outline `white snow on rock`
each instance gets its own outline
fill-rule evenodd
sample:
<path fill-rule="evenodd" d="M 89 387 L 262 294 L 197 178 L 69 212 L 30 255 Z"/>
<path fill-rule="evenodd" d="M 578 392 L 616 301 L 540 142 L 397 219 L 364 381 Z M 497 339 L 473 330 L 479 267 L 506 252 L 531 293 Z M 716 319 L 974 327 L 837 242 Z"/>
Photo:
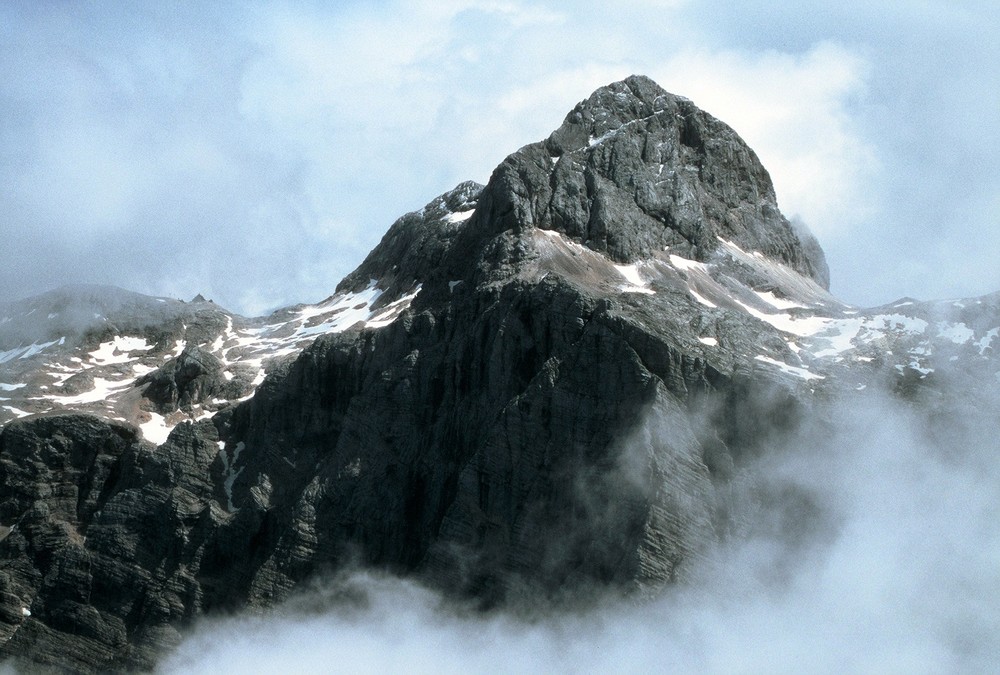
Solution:
<path fill-rule="evenodd" d="M 769 324 L 778 330 L 801 337 L 811 336 L 817 334 L 829 325 L 833 320 L 828 318 L 805 315 L 794 315 L 782 312 L 774 313 L 763 312 L 744 303 L 735 301 L 749 314 Z"/>
<path fill-rule="evenodd" d="M 989 331 L 986 334 L 976 345 L 978 347 L 980 355 L 985 355 L 985 351 L 990 348 L 991 348 L 992 342 L 1000 333 L 1000 328 L 994 328 Z"/>
<path fill-rule="evenodd" d="M 27 346 L 17 347 L 10 350 L 0 352 L 0 364 L 17 359 L 28 359 L 40 353 L 50 347 L 65 340 L 65 337 L 61 340 L 57 340 L 43 343 L 33 343 Z"/>
<path fill-rule="evenodd" d="M 656 293 L 648 287 L 648 282 L 644 281 L 639 272 L 639 264 L 636 263 L 628 265 L 613 265 L 618 272 L 626 281 L 627 285 L 622 288 L 623 292 L 650 294 Z"/>
<path fill-rule="evenodd" d="M 474 214 L 475 210 L 473 209 L 470 210 L 454 212 L 448 215 L 445 220 L 450 223 L 458 223 L 467 220 Z"/>
<path fill-rule="evenodd" d="M 140 338 L 124 336 L 116 336 L 113 340 L 103 343 L 95 350 L 89 353 L 91 363 L 101 366 L 129 362 L 139 357 L 132 357 L 129 352 L 138 351 L 147 351 L 153 348 L 144 338 Z"/>
<path fill-rule="evenodd" d="M 772 358 L 762 355 L 757 355 L 755 359 L 764 363 L 775 366 L 784 372 L 801 378 L 805 380 L 820 380 L 825 379 L 824 376 L 815 374 L 804 368 L 790 365 Z"/>
<path fill-rule="evenodd" d="M 5 405 L 1 407 L 9 411 L 13 414 L 18 418 L 28 417 L 31 413 L 24 411 L 12 406 Z"/>
<path fill-rule="evenodd" d="M 805 308 L 806 306 L 800 303 L 795 302 L 776 296 L 773 292 L 769 291 L 764 292 L 758 291 L 753 292 L 766 303 L 779 310 L 784 310 L 798 308 Z"/>
<path fill-rule="evenodd" d="M 692 288 L 689 288 L 689 292 L 696 301 L 705 306 L 711 308 L 717 308 L 716 304 L 704 297 Z"/>
<path fill-rule="evenodd" d="M 150 421 L 139 425 L 144 438 L 159 446 L 165 443 L 174 425 L 167 424 L 165 416 L 155 413 L 149 413 L 151 417 Z"/>
<path fill-rule="evenodd" d="M 179 357 L 183 352 L 187 345 L 187 341 L 179 339 L 175 341 L 175 346 L 171 354 L 164 356 L 164 359 L 167 359 L 171 357 L 171 355 L 175 358 Z M 187 327 L 185 324 L 182 328 L 186 331 Z"/>
<path fill-rule="evenodd" d="M 975 332 L 965 324 L 961 322 L 954 324 L 942 321 L 937 323 L 938 338 L 946 339 L 957 344 L 964 344 L 971 341 L 975 336 Z"/>
<path fill-rule="evenodd" d="M 717 338 L 713 337 L 699 337 L 698 340 L 702 343 L 709 346 L 718 346 L 718 342 Z"/>
<path fill-rule="evenodd" d="M 25 387 L 27 384 L 20 383 L 16 384 L 0 383 L 0 391 L 6 391 L 11 392 Z"/>
<path fill-rule="evenodd" d="M 706 264 L 684 258 L 670 253 L 669 258 L 672 265 L 678 269 L 688 271 L 695 271 L 708 272 L 708 268 Z"/>
<path fill-rule="evenodd" d="M 293 342 L 305 337 L 309 337 L 331 332 L 341 332 L 357 323 L 366 321 L 371 315 L 371 306 L 382 294 L 382 290 L 377 288 L 375 279 L 371 279 L 368 286 L 360 292 L 339 294 L 320 304 L 306 307 L 298 311 L 291 321 L 281 323 L 282 327 L 288 323 L 299 322 L 298 328 L 285 342 Z"/>
<path fill-rule="evenodd" d="M 422 285 L 418 285 L 413 291 L 401 297 L 395 301 L 372 313 L 369 319 L 364 322 L 366 327 L 373 328 L 380 328 L 388 325 L 394 322 L 402 312 L 407 308 L 420 292 Z"/>
<path fill-rule="evenodd" d="M 70 396 L 48 395 L 39 398 L 64 406 L 92 403 L 105 400 L 118 393 L 132 386 L 134 380 L 130 378 L 122 380 L 109 380 L 95 376 L 93 389 L 84 393 Z"/>
<path fill-rule="evenodd" d="M 720 244 L 718 252 L 772 280 L 784 291 L 792 294 L 809 305 L 824 305 L 847 308 L 837 300 L 813 280 L 801 274 L 783 263 L 765 256 L 759 252 L 746 252 L 733 242 L 717 237 Z"/>
<path fill-rule="evenodd" d="M 136 363 L 132 365 L 132 369 L 135 376 L 139 378 L 157 369 L 154 367 Z"/>
<path fill-rule="evenodd" d="M 931 325 L 926 320 L 898 313 L 869 316 L 850 315 L 839 318 L 817 316 L 809 312 L 782 311 L 774 312 L 765 312 L 737 300 L 738 304 L 749 314 L 767 323 L 778 330 L 798 337 L 801 345 L 815 358 L 827 358 L 836 357 L 863 344 L 878 341 L 892 336 L 901 337 L 915 337 L 925 335 Z M 938 325 L 938 331 L 946 338 L 964 342 L 971 338 L 971 332 L 959 326 L 949 326 L 946 330 Z"/>

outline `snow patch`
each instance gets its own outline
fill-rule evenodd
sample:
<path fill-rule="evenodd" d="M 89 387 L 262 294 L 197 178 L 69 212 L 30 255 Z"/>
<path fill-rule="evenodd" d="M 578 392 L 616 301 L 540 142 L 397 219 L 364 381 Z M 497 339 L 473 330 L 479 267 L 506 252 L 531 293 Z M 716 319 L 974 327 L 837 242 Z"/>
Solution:
<path fill-rule="evenodd" d="M 474 214 L 475 210 L 472 209 L 464 211 L 454 212 L 448 215 L 445 219 L 448 222 L 453 224 L 466 221 Z"/>
<path fill-rule="evenodd" d="M 1 406 L 5 409 L 9 411 L 13 414 L 18 418 L 28 417 L 31 413 L 21 410 L 12 406 Z"/>
<path fill-rule="evenodd" d="M 704 263 L 699 262 L 683 258 L 674 254 L 670 254 L 669 257 L 671 263 L 675 268 L 686 271 L 699 271 L 708 273 L 708 266 Z"/>
<path fill-rule="evenodd" d="M 17 359 L 28 359 L 40 353 L 49 347 L 55 345 L 58 341 L 52 341 L 43 343 L 33 343 L 30 345 L 22 347 L 20 346 L 10 350 L 0 352 L 0 364 Z"/>
<path fill-rule="evenodd" d="M 155 413 L 150 413 L 151 417 L 150 421 L 139 425 L 144 438 L 152 442 L 158 446 L 165 443 L 174 425 L 167 424 L 165 416 Z"/>
<path fill-rule="evenodd" d="M 718 340 L 713 337 L 699 337 L 698 340 L 702 343 L 709 346 L 718 346 Z"/>
<path fill-rule="evenodd" d="M 769 291 L 762 292 L 760 291 L 754 291 L 754 293 L 766 303 L 779 310 L 784 310 L 796 308 L 804 308 L 807 306 L 776 296 L 773 292 Z"/>
<path fill-rule="evenodd" d="M 648 288 L 648 283 L 644 281 L 639 273 L 639 263 L 628 265 L 613 265 L 619 273 L 629 284 L 623 288 L 623 292 L 628 292 L 648 294 L 652 294 L 656 293 L 652 289 Z"/>
<path fill-rule="evenodd" d="M 985 355 L 986 349 L 991 348 L 991 343 L 1000 333 L 1000 328 L 994 328 L 989 331 L 986 334 L 976 345 L 978 348 L 981 356 Z"/>
<path fill-rule="evenodd" d="M 174 349 L 172 352 L 172 356 L 176 358 L 180 356 L 187 344 L 185 340 L 178 339 L 176 340 Z M 186 332 L 187 327 L 185 324 L 182 329 Z M 164 356 L 164 360 L 165 359 L 169 358 L 170 354 Z"/>
<path fill-rule="evenodd" d="M 965 324 L 961 322 L 953 324 L 944 321 L 937 323 L 938 337 L 949 340 L 956 344 L 964 344 L 972 340 L 975 336 L 975 332 Z"/>
<path fill-rule="evenodd" d="M 407 308 L 420 292 L 422 285 L 418 284 L 418 286 L 410 293 L 389 304 L 371 316 L 371 318 L 365 322 L 366 327 L 375 328 L 379 328 L 393 323 L 406 308 Z"/>
<path fill-rule="evenodd" d="M 382 291 L 376 287 L 377 280 L 371 279 L 368 286 L 360 292 L 337 295 L 325 302 L 299 310 L 297 318 L 302 322 L 296 332 L 283 342 L 287 343 L 326 333 L 342 332 L 359 322 L 363 323 L 371 317 L 371 305 L 382 295 Z M 305 326 L 309 319 L 322 316 L 327 317 L 323 321 L 311 326 Z"/>
<path fill-rule="evenodd" d="M 804 368 L 790 365 L 772 358 L 762 355 L 757 355 L 754 359 L 777 367 L 784 372 L 801 378 L 805 380 L 825 379 L 825 377 L 811 372 Z"/>
<path fill-rule="evenodd" d="M 697 301 L 703 305 L 710 308 L 717 308 L 717 305 L 712 302 L 698 293 L 692 288 L 689 287 L 689 292 L 695 299 Z"/>
<path fill-rule="evenodd" d="M 91 362 L 97 365 L 102 366 L 129 362 L 139 357 L 131 357 L 129 352 L 138 351 L 147 351 L 153 348 L 144 338 L 140 338 L 124 336 L 116 336 L 113 340 L 101 343 L 97 349 L 89 353 Z"/>
<path fill-rule="evenodd" d="M 753 316 L 767 323 L 781 331 L 802 337 L 808 337 L 816 334 L 828 326 L 833 320 L 821 317 L 804 316 L 800 317 L 785 313 L 769 313 L 763 312 L 736 300 L 743 309 Z"/>
<path fill-rule="evenodd" d="M 26 387 L 27 385 L 22 383 L 14 384 L 0 383 L 0 391 L 6 391 L 8 392 L 17 390 Z"/>
<path fill-rule="evenodd" d="M 95 377 L 93 390 L 74 396 L 64 396 L 52 395 L 41 397 L 60 405 L 74 405 L 92 403 L 105 400 L 131 386 L 134 380 L 130 379 L 116 381 Z"/>

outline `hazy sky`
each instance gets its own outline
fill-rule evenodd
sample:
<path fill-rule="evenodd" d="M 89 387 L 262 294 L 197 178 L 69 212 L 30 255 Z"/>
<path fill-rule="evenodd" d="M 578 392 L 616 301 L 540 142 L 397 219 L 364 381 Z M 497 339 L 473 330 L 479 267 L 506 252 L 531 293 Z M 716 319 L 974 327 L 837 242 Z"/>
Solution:
<path fill-rule="evenodd" d="M 728 122 L 755 148 L 774 178 L 782 211 L 801 218 L 816 232 L 830 259 L 833 291 L 849 302 L 872 306 L 907 294 L 926 299 L 1000 291 L 1000 18 L 993 0 L 878 2 L 640 0 L 552 2 L 476 0 L 284 3 L 146 3 L 140 11 L 104 2 L 6 2 L 0 7 L 0 298 L 11 300 L 70 282 L 108 283 L 151 294 L 188 298 L 200 292 L 239 312 L 258 313 L 281 304 L 320 300 L 363 258 L 397 216 L 419 207 L 466 178 L 484 182 L 505 155 L 555 129 L 573 105 L 601 85 L 641 72 Z"/>

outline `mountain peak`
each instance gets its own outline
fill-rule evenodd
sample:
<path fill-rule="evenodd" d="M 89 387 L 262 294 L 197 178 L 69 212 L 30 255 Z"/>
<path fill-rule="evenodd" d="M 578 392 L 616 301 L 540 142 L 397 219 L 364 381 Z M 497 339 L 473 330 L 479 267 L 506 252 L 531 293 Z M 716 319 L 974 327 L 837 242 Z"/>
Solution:
<path fill-rule="evenodd" d="M 585 100 L 578 103 L 566 117 L 561 127 L 554 132 L 547 141 L 548 148 L 558 154 L 580 148 L 599 138 L 620 129 L 627 124 L 648 118 L 656 114 L 684 104 L 693 105 L 686 99 L 669 93 L 648 77 L 634 74 L 626 79 L 599 88 Z"/>
<path fill-rule="evenodd" d="M 696 107 L 690 100 L 667 92 L 648 77 L 636 75 L 600 88 L 574 107 L 550 137 L 512 153 L 495 169 L 486 187 L 466 182 L 397 221 L 360 267 L 342 281 L 337 290 L 361 292 L 374 278 L 385 292 L 380 301 L 388 304 L 420 287 L 448 288 L 447 298 L 459 279 L 477 283 L 504 279 L 517 272 L 532 244 L 524 237 L 536 229 L 555 232 L 606 257 L 611 263 L 628 265 L 670 255 L 700 262 L 717 262 L 750 287 L 769 283 L 727 254 L 727 243 L 790 269 L 826 290 L 830 278 L 822 249 L 803 223 L 790 223 L 779 211 L 771 179 L 755 154 L 732 128 Z"/>
<path fill-rule="evenodd" d="M 600 88 L 576 106 L 547 140 L 526 146 L 509 157 L 496 169 L 482 200 L 492 205 L 500 229 L 532 226 L 560 232 L 618 262 L 632 263 L 665 250 L 700 261 L 708 261 L 725 240 L 746 250 L 757 252 L 786 265 L 828 289 L 829 273 L 822 250 L 807 229 L 800 225 L 793 227 L 779 211 L 771 178 L 753 151 L 732 128 L 695 106 L 690 100 L 669 93 L 647 77 L 636 75 Z"/>

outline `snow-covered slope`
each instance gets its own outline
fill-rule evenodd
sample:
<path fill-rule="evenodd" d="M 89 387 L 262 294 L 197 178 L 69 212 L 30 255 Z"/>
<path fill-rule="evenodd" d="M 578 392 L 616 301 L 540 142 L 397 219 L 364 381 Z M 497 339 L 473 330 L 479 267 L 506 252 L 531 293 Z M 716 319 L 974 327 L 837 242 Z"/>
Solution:
<path fill-rule="evenodd" d="M 808 382 L 832 377 L 861 388 L 874 376 L 890 370 L 889 376 L 920 380 L 930 377 L 941 362 L 987 371 L 1000 381 L 1000 294 L 968 299 L 924 302 L 906 299 L 880 307 L 864 309 L 843 304 L 809 278 L 757 252 L 749 253 L 723 239 L 714 258 L 705 264 L 673 254 L 668 249 L 653 257 L 628 265 L 619 264 L 555 231 L 536 230 L 534 238 L 537 259 L 528 276 L 538 280 L 549 274 L 557 274 L 593 291 L 600 289 L 609 295 L 686 293 L 692 306 L 705 317 L 736 316 L 759 323 L 758 332 L 777 331 L 787 347 L 746 354 L 761 368 Z M 708 349 L 728 349 L 728 336 L 724 330 L 697 336 Z M 753 285 L 739 280 L 733 266 L 752 271 Z"/>
<path fill-rule="evenodd" d="M 253 395 L 274 362 L 293 357 L 319 335 L 364 327 L 378 328 L 394 321 L 420 288 L 386 302 L 374 279 L 360 292 L 341 292 L 317 304 L 289 307 L 264 318 L 246 319 L 204 301 L 185 303 L 165 298 L 151 298 L 110 288 L 63 289 L 57 293 L 62 312 L 73 313 L 72 322 L 58 322 L 60 313 L 52 310 L 52 298 L 48 295 L 0 307 L 0 320 L 6 328 L 7 343 L 0 353 L 0 426 L 16 418 L 60 412 L 81 411 L 140 426 L 146 439 L 158 444 L 164 442 L 171 429 L 182 421 L 202 419 Z M 158 371 L 181 358 L 190 347 L 210 355 L 218 362 L 221 379 L 214 388 L 218 394 L 166 411 L 146 394 Z M 125 296 L 131 300 L 126 311 L 118 300 Z M 52 317 L 40 323 L 33 317 Z"/>

